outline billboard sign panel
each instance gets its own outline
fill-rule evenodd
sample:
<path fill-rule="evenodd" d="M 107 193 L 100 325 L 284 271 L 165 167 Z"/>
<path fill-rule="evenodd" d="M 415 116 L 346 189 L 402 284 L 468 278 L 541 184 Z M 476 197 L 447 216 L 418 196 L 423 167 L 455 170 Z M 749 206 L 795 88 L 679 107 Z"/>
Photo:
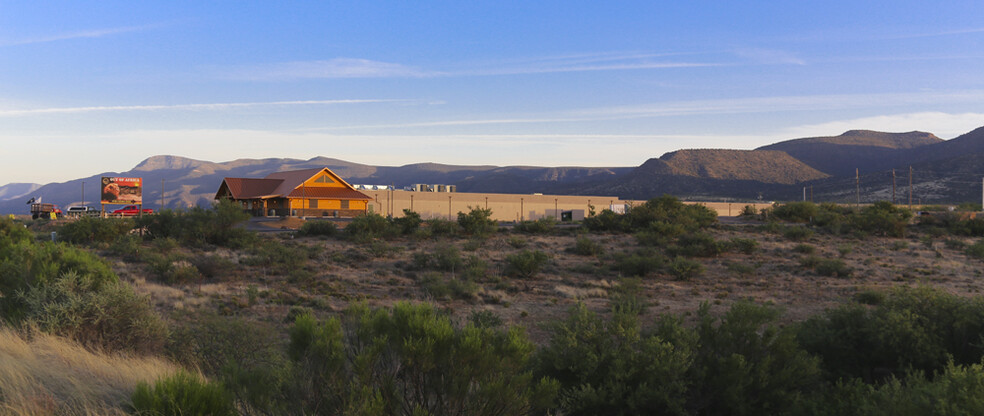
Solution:
<path fill-rule="evenodd" d="M 122 177 L 101 177 L 101 202 L 104 204 L 142 204 L 142 178 Z"/>

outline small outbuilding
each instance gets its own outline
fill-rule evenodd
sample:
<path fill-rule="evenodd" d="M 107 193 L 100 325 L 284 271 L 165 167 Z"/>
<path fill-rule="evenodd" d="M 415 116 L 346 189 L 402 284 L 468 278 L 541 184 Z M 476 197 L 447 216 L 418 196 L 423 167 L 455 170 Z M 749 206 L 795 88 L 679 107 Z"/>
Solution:
<path fill-rule="evenodd" d="M 272 173 L 263 178 L 225 178 L 216 194 L 215 199 L 229 199 L 241 203 L 244 209 L 250 211 L 256 216 L 310 216 L 333 217 L 353 217 L 367 212 L 369 202 L 372 198 L 360 192 L 326 167 Z"/>

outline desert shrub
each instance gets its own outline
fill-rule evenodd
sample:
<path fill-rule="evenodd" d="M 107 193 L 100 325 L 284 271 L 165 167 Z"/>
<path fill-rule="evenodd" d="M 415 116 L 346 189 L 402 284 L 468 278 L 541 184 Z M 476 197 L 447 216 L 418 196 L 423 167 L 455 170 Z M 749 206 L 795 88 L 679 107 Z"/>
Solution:
<path fill-rule="evenodd" d="M 633 254 L 623 253 L 617 253 L 614 257 L 615 263 L 614 267 L 619 273 L 625 276 L 633 276 L 644 277 L 660 270 L 665 262 L 665 258 L 661 255 L 651 250 L 641 250 Z"/>
<path fill-rule="evenodd" d="M 826 416 L 884 416 L 911 415 L 980 414 L 984 413 L 984 401 L 980 400 L 984 392 L 984 366 L 977 364 L 962 366 L 949 363 L 945 369 L 931 378 L 920 372 L 912 372 L 901 378 L 892 377 L 882 384 L 872 386 L 858 379 L 842 380 L 799 401 L 790 414 Z"/>
<path fill-rule="evenodd" d="M 2 250 L 5 246 L 21 242 L 30 242 L 33 238 L 33 234 L 26 228 L 13 220 L 14 219 L 0 217 L 0 250 Z"/>
<path fill-rule="evenodd" d="M 605 210 L 599 215 L 586 218 L 584 222 L 585 227 L 593 231 L 624 232 L 636 232 L 651 230 L 674 237 L 681 232 L 692 231 L 710 226 L 717 221 L 717 213 L 702 205 L 696 204 L 684 204 L 675 197 L 667 195 L 658 198 L 654 198 L 639 206 L 630 207 L 625 214 L 616 214 L 609 210 Z"/>
<path fill-rule="evenodd" d="M 424 221 L 429 234 L 433 236 L 452 236 L 458 234 L 459 226 L 457 222 L 452 221 L 441 218 L 435 218 Z"/>
<path fill-rule="evenodd" d="M 822 276 L 837 277 L 849 277 L 852 272 L 851 268 L 847 266 L 843 260 L 837 259 L 821 259 L 814 267 L 815 271 Z"/>
<path fill-rule="evenodd" d="M 248 250 L 249 256 L 241 260 L 243 264 L 268 268 L 281 273 L 287 273 L 293 270 L 303 267 L 310 255 L 301 247 L 297 246 L 270 240 L 261 240 L 260 243 Z"/>
<path fill-rule="evenodd" d="M 755 239 L 735 237 L 729 240 L 730 244 L 735 250 L 744 254 L 752 254 L 758 250 L 759 244 Z"/>
<path fill-rule="evenodd" d="M 148 237 L 156 239 L 170 237 L 189 245 L 200 247 L 214 245 L 239 248 L 248 246 L 254 242 L 256 238 L 255 233 L 250 232 L 238 226 L 250 218 L 249 214 L 244 212 L 238 203 L 229 200 L 221 199 L 209 209 L 197 207 L 184 211 L 163 210 L 156 215 L 144 215 L 135 219 L 136 228 L 144 229 Z"/>
<path fill-rule="evenodd" d="M 726 269 L 731 272 L 732 272 L 741 276 L 749 276 L 753 274 L 757 270 L 757 266 L 741 263 L 735 262 L 731 262 L 726 264 Z"/>
<path fill-rule="evenodd" d="M 298 236 L 333 236 L 337 234 L 338 230 L 336 226 L 333 222 L 324 220 L 307 220 L 298 230 Z"/>
<path fill-rule="evenodd" d="M 671 256 L 702 257 L 713 257 L 724 251 L 725 245 L 720 243 L 707 233 L 693 233 L 691 234 L 685 234 L 678 237 L 674 245 L 667 247 L 667 254 Z"/>
<path fill-rule="evenodd" d="M 110 243 L 127 234 L 134 228 L 134 222 L 128 219 L 87 217 L 87 216 L 67 223 L 61 227 L 58 232 L 59 238 L 69 242 L 79 244 Z"/>
<path fill-rule="evenodd" d="M 187 415 L 212 415 L 217 416 L 237 414 L 231 395 L 220 384 L 203 380 L 199 377 L 184 371 L 180 371 L 172 375 L 157 380 L 152 387 L 143 382 L 138 384 L 131 397 L 133 408 L 137 414 L 147 414 L 172 416 Z"/>
<path fill-rule="evenodd" d="M 423 222 L 419 213 L 404 208 L 403 212 L 403 216 L 392 220 L 393 224 L 399 229 L 401 234 L 406 235 L 410 235 L 414 234 L 419 230 L 421 225 Z"/>
<path fill-rule="evenodd" d="M 391 237 L 397 234 L 397 230 L 392 225 L 389 219 L 377 213 L 370 212 L 356 217 L 344 228 L 345 233 L 351 238 L 356 239 L 366 239 Z"/>
<path fill-rule="evenodd" d="M 959 366 L 979 363 L 984 355 L 984 344 L 979 342 L 984 336 L 984 297 L 963 298 L 936 289 L 922 287 L 918 288 L 901 288 L 888 292 L 884 300 L 874 306 L 848 304 L 827 311 L 804 322 L 798 330 L 798 339 L 805 349 L 822 358 L 823 365 L 832 380 L 855 377 L 871 382 L 893 375 L 901 376 L 908 368 L 930 374 L 943 370 L 950 359 Z"/>
<path fill-rule="evenodd" d="M 460 255 L 459 250 L 453 245 L 448 244 L 444 245 L 438 246 L 433 254 L 432 261 L 433 267 L 439 270 L 452 272 L 461 269 L 464 263 Z"/>
<path fill-rule="evenodd" d="M 639 315 L 643 313 L 647 306 L 648 302 L 642 294 L 642 281 L 638 278 L 620 278 L 617 285 L 609 291 L 609 301 L 613 313 L 620 314 Z"/>
<path fill-rule="evenodd" d="M 279 330 L 271 324 L 239 317 L 196 312 L 174 316 L 179 321 L 168 340 L 167 351 L 169 356 L 188 367 L 198 368 L 211 378 L 222 382 L 225 387 L 235 398 L 238 406 L 248 414 L 283 413 L 284 388 L 290 371 Z"/>
<path fill-rule="evenodd" d="M 469 314 L 468 322 L 479 328 L 491 328 L 493 329 L 502 327 L 504 323 L 502 318 L 492 310 L 474 310 Z"/>
<path fill-rule="evenodd" d="M 906 249 L 909 245 L 908 242 L 904 241 L 894 241 L 890 247 L 891 251 L 898 251 Z"/>
<path fill-rule="evenodd" d="M 558 380 L 561 386 L 560 403 L 562 414 L 581 415 L 686 414 L 689 379 L 687 375 L 694 358 L 693 351 L 695 341 L 694 337 L 678 336 L 671 340 L 642 330 L 635 314 L 618 312 L 612 319 L 603 319 L 581 303 L 572 308 L 566 320 L 550 323 L 550 341 L 537 353 L 536 370 L 538 374 Z M 662 323 L 664 332 L 690 333 L 677 322 L 666 320 Z"/>
<path fill-rule="evenodd" d="M 234 273 L 240 266 L 229 259 L 219 255 L 209 254 L 203 254 L 193 257 L 190 262 L 204 277 L 212 279 L 228 277 Z"/>
<path fill-rule="evenodd" d="M 757 217 L 759 213 L 753 205 L 745 205 L 741 210 L 737 216 L 747 218 L 750 217 Z"/>
<path fill-rule="evenodd" d="M 978 259 L 984 260 L 984 240 L 980 240 L 969 246 L 968 245 L 964 251 L 967 256 Z"/>
<path fill-rule="evenodd" d="M 423 290 L 432 297 L 439 300 L 454 299 L 469 300 L 474 300 L 478 291 L 478 285 L 468 278 L 447 277 L 439 273 L 433 272 L 427 272 L 420 277 L 418 282 Z"/>
<path fill-rule="evenodd" d="M 512 247 L 517 249 L 521 249 L 527 247 L 529 243 L 527 239 L 522 237 L 516 236 L 510 236 L 506 241 L 508 245 Z"/>
<path fill-rule="evenodd" d="M 735 415 L 783 414 L 800 395 L 815 388 L 820 380 L 819 360 L 811 356 L 797 344 L 794 331 L 781 329 L 777 324 L 781 312 L 774 307 L 754 304 L 747 301 L 735 302 L 722 318 L 711 316 L 709 304 L 703 304 L 697 313 L 698 324 L 694 331 L 697 336 L 697 347 L 693 365 L 689 374 L 692 383 L 690 409 L 692 414 Z"/>
<path fill-rule="evenodd" d="M 119 256 L 132 261 L 139 261 L 142 251 L 141 239 L 139 236 L 130 234 L 117 238 L 108 248 L 108 252 L 114 255 Z"/>
<path fill-rule="evenodd" d="M 16 323 L 27 312 L 25 303 L 16 295 L 34 288 L 44 288 L 59 281 L 68 273 L 87 279 L 87 290 L 97 291 L 107 284 L 118 282 L 118 278 L 104 261 L 87 252 L 65 244 L 48 242 L 36 243 L 30 240 L 21 240 L 10 244 L 10 238 L 0 244 L 0 315 Z"/>
<path fill-rule="evenodd" d="M 963 240 L 950 238 L 944 240 L 944 247 L 954 250 L 962 250 L 966 248 L 967 244 Z"/>
<path fill-rule="evenodd" d="M 667 263 L 666 268 L 668 272 L 679 280 L 689 280 L 702 274 L 704 269 L 703 265 L 698 262 L 679 256 Z"/>
<path fill-rule="evenodd" d="M 521 252 L 509 255 L 505 259 L 507 267 L 506 270 L 507 274 L 522 278 L 532 278 L 541 271 L 544 266 L 549 262 L 550 258 L 548 254 L 538 250 L 523 250 Z"/>
<path fill-rule="evenodd" d="M 89 347 L 113 351 L 131 351 L 146 354 L 156 353 L 161 350 L 167 337 L 167 327 L 150 305 L 147 298 L 136 294 L 128 284 L 114 280 L 97 283 L 90 274 L 84 274 L 71 270 L 44 284 L 31 286 L 14 294 L 11 300 L 19 305 L 19 325 L 35 327 L 45 332 L 71 338 Z"/>
<path fill-rule="evenodd" d="M 811 222 L 811 220 L 819 214 L 820 210 L 816 204 L 806 201 L 799 201 L 797 202 L 791 202 L 783 204 L 774 204 L 772 211 L 772 215 L 776 218 L 784 221 L 806 223 Z"/>
<path fill-rule="evenodd" d="M 791 241 L 803 241 L 813 236 L 813 231 L 805 227 L 799 226 L 789 226 L 784 229 L 782 233 L 785 238 Z"/>
<path fill-rule="evenodd" d="M 575 244 L 572 250 L 573 253 L 584 256 L 596 256 L 601 254 L 605 251 L 602 245 L 586 236 L 580 236 L 575 240 Z"/>
<path fill-rule="evenodd" d="M 889 202 L 884 201 L 880 201 L 862 209 L 860 213 L 851 217 L 853 227 L 859 230 L 877 235 L 896 237 L 903 237 L 909 220 L 912 216 L 912 213 L 906 209 L 898 207 Z"/>
<path fill-rule="evenodd" d="M 838 254 L 842 257 L 844 257 L 853 252 L 854 248 L 854 244 L 841 244 L 836 247 Z"/>
<path fill-rule="evenodd" d="M 804 254 L 814 254 L 816 251 L 816 247 L 809 244 L 801 243 L 794 246 L 792 250 L 797 253 Z"/>
<path fill-rule="evenodd" d="M 294 414 L 337 414 L 341 413 L 394 414 L 426 414 L 517 415 L 539 413 L 552 405 L 558 387 L 555 381 L 545 378 L 535 379 L 527 368 L 535 347 L 517 327 L 504 330 L 473 325 L 459 327 L 428 304 L 413 305 L 401 302 L 390 310 L 380 309 L 371 310 L 363 304 L 350 307 L 342 317 L 319 322 L 310 315 L 300 315 L 290 330 L 289 356 L 296 364 L 294 397 L 290 402 Z"/>
<path fill-rule="evenodd" d="M 554 231 L 557 223 L 557 220 L 553 217 L 544 217 L 533 221 L 522 221 L 516 224 L 513 229 L 518 232 L 530 234 L 547 234 Z"/>
<path fill-rule="evenodd" d="M 477 207 L 469 207 L 470 211 L 467 213 L 458 212 L 457 222 L 465 234 L 476 236 L 486 236 L 491 234 L 497 230 L 497 222 L 491 218 L 492 211 L 489 209 L 485 209 Z"/>
<path fill-rule="evenodd" d="M 852 298 L 856 303 L 867 305 L 878 305 L 884 302 L 887 296 L 884 291 L 868 290 L 864 290 L 855 294 Z"/>
<path fill-rule="evenodd" d="M 464 251 L 473 252 L 481 248 L 485 241 L 480 238 L 473 238 L 463 243 L 462 248 Z"/>

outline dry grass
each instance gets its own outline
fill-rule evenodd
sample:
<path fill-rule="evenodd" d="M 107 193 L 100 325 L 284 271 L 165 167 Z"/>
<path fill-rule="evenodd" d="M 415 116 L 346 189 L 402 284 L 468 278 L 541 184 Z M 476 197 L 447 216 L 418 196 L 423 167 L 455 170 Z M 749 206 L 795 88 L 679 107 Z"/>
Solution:
<path fill-rule="evenodd" d="M 152 382 L 164 375 L 175 372 L 179 367 L 158 358 L 142 358 L 92 352 L 68 340 L 45 334 L 32 334 L 29 339 L 7 328 L 0 328 L 0 413 L 7 415 L 103 415 L 126 414 L 123 409 L 134 389 L 140 381 Z"/>

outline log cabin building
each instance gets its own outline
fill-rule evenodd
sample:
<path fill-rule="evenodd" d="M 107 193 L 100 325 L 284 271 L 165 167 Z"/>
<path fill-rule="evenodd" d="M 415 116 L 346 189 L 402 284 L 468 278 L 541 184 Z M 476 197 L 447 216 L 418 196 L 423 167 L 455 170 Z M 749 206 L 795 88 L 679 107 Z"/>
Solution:
<path fill-rule="evenodd" d="M 278 172 L 272 173 L 263 178 L 225 178 L 216 194 L 215 199 L 230 199 L 240 203 L 244 209 L 256 216 L 308 216 L 331 217 L 353 217 L 367 212 L 371 198 L 360 192 L 326 167 L 310 169 Z"/>

